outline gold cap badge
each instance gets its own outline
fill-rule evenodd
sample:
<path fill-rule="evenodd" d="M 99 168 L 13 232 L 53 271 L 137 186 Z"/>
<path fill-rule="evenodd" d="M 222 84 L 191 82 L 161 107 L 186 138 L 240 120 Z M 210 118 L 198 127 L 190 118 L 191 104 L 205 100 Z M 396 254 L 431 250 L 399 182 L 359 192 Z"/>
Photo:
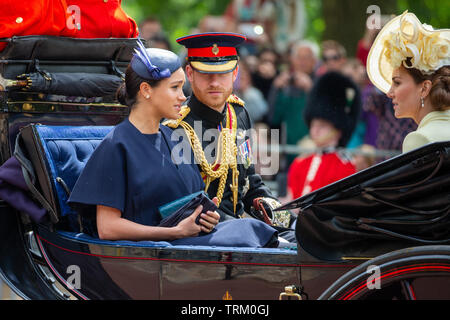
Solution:
<path fill-rule="evenodd" d="M 212 53 L 215 55 L 217 55 L 219 53 L 219 49 L 217 44 L 214 44 L 212 49 Z"/>

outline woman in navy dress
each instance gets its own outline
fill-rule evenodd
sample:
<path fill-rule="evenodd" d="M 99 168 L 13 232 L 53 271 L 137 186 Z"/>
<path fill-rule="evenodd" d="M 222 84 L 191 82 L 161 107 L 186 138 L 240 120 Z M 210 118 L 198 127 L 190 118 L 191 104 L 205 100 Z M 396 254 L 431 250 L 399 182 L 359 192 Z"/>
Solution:
<path fill-rule="evenodd" d="M 182 160 L 172 161 L 172 152 L 177 142 L 171 140 L 172 130 L 160 123 L 163 118 L 178 119 L 182 104 L 186 99 L 182 90 L 185 80 L 185 75 L 178 57 L 172 52 L 160 49 L 145 49 L 140 42 L 136 53 L 126 71 L 125 83 L 118 91 L 118 100 L 131 108 L 128 118 L 114 128 L 96 149 L 87 163 L 74 188 L 69 199 L 69 204 L 79 208 L 95 207 L 98 238 L 108 240 L 131 240 L 172 241 L 176 244 L 254 246 L 263 246 L 276 236 L 276 230 L 257 220 L 220 223 L 221 227 L 216 228 L 220 217 L 218 213 L 212 211 L 202 212 L 202 206 L 198 207 L 191 216 L 181 221 L 177 226 L 169 228 L 157 226 L 161 220 L 158 210 L 159 206 L 204 189 L 204 184 L 193 158 L 191 149 L 185 154 L 177 154 Z M 199 225 L 194 221 L 200 213 Z M 243 234 L 247 234 L 246 240 L 241 239 Z M 212 200 L 217 204 L 217 197 Z"/>
<path fill-rule="evenodd" d="M 209 233 L 219 221 L 219 215 L 215 212 L 203 212 L 198 226 L 195 222 L 195 217 L 201 213 L 201 207 L 197 208 L 194 214 L 173 228 L 156 227 L 160 219 L 157 207 L 203 188 L 203 182 L 194 163 L 186 160 L 176 166 L 170 156 L 175 143 L 171 139 L 171 129 L 159 124 L 163 118 L 178 118 L 182 103 L 186 100 L 182 90 L 185 80 L 185 76 L 178 58 L 174 53 L 165 50 L 141 48 L 133 58 L 126 72 L 126 83 L 118 90 L 118 100 L 130 107 L 130 116 L 113 129 L 96 149 L 86 165 L 71 194 L 69 203 L 73 204 L 96 205 L 96 216 L 98 236 L 102 239 L 113 240 L 171 240 L 198 235 L 201 231 Z"/>

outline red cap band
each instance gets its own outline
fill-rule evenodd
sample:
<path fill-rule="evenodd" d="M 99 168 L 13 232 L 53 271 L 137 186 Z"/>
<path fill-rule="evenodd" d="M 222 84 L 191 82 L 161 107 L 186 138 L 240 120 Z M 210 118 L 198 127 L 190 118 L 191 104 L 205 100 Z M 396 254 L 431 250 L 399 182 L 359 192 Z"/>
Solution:
<path fill-rule="evenodd" d="M 237 51 L 235 47 L 225 47 L 211 46 L 213 47 L 197 48 L 188 48 L 188 57 L 207 57 L 205 58 L 214 57 L 218 57 L 235 56 L 237 55 Z"/>

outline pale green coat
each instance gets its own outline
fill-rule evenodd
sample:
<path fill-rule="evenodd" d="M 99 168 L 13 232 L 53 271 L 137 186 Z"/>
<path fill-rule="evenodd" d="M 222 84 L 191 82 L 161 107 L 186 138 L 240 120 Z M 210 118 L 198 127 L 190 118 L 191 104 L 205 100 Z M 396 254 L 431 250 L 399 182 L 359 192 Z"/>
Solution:
<path fill-rule="evenodd" d="M 437 111 L 431 112 L 424 117 L 420 123 L 417 130 L 407 135 L 404 140 L 403 145 L 403 153 L 407 152 L 414 149 L 421 147 L 429 143 L 441 141 L 450 141 L 450 109 L 445 111 Z"/>

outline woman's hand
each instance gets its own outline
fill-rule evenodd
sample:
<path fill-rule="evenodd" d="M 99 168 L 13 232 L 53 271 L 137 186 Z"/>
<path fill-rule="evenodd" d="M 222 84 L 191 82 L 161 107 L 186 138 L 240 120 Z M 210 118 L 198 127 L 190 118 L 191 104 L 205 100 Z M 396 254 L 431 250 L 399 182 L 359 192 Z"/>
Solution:
<path fill-rule="evenodd" d="M 201 225 L 196 224 L 195 220 L 199 214 L 201 214 L 203 207 L 201 204 L 200 206 L 195 209 L 194 213 L 189 216 L 188 218 L 184 219 L 175 227 L 173 228 L 177 229 L 179 235 L 177 238 L 193 237 L 198 236 L 199 233 L 203 230 Z"/>
<path fill-rule="evenodd" d="M 219 222 L 221 216 L 215 211 L 208 211 L 202 214 L 203 206 L 200 206 L 196 208 L 193 214 L 187 218 L 183 220 L 175 227 L 178 230 L 179 238 L 192 237 L 198 236 L 198 234 L 202 231 L 206 233 L 210 233 Z M 217 196 L 211 200 L 218 206 L 218 201 Z M 194 220 L 200 215 L 199 221 L 200 225 L 196 224 Z"/>
<path fill-rule="evenodd" d="M 208 211 L 205 213 L 201 213 L 199 223 L 200 221 L 201 230 L 206 233 L 210 233 L 219 222 L 220 216 L 216 211 Z M 218 205 L 218 198 L 214 197 L 212 200 L 216 205 L 217 207 Z"/>

